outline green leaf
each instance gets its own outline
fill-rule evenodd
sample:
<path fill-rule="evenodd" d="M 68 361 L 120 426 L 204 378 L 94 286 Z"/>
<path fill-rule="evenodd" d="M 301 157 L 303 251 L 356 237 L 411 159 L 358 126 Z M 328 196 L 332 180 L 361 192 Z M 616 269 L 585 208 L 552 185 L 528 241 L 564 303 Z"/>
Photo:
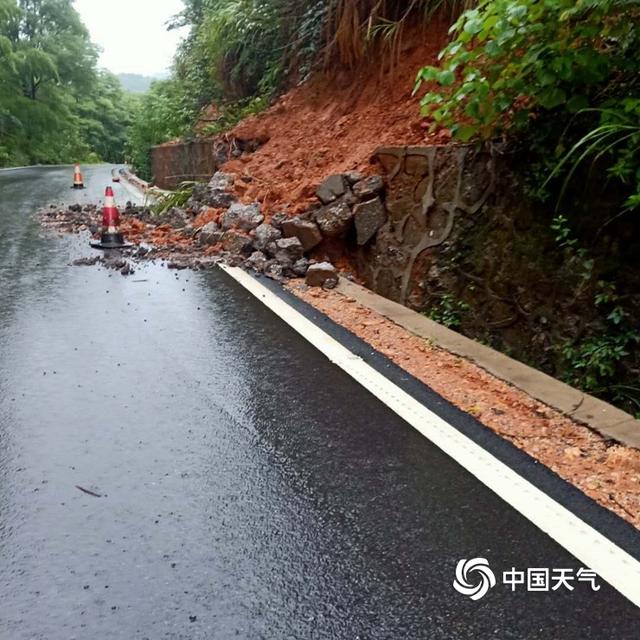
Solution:
<path fill-rule="evenodd" d="M 476 126 L 465 124 L 452 128 L 452 132 L 455 137 L 459 139 L 463 142 L 467 142 L 478 134 L 478 129 Z"/>
<path fill-rule="evenodd" d="M 566 102 L 566 95 L 565 91 L 557 87 L 549 87 L 536 95 L 538 103 L 543 107 L 547 109 L 552 109 Z"/>

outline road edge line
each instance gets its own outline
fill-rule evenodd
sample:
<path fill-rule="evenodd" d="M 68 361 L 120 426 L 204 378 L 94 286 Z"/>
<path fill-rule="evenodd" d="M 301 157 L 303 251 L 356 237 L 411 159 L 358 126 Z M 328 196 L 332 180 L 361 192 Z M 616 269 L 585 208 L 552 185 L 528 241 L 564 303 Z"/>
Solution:
<path fill-rule="evenodd" d="M 242 269 L 220 264 L 220 268 L 317 349 L 415 429 L 541 530 L 588 567 L 634 604 L 640 608 L 640 562 L 523 477 L 445 421 L 341 344 Z"/>

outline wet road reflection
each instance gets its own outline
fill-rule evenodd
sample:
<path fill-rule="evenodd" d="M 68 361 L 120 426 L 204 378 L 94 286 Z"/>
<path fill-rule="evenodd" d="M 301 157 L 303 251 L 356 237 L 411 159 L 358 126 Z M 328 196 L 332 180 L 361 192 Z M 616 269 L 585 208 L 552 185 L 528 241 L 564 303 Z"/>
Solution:
<path fill-rule="evenodd" d="M 159 265 L 145 265 L 128 279 L 99 267 L 69 267 L 72 258 L 90 254 L 85 238 L 58 238 L 42 233 L 30 214 L 37 205 L 71 197 L 68 168 L 0 174 L 0 637 L 4 639 L 263 638 L 577 638 L 594 637 L 631 638 L 640 619 L 635 609 L 606 588 L 596 595 L 538 594 L 535 598 L 496 592 L 483 604 L 471 603 L 452 591 L 453 568 L 460 557 L 486 556 L 500 566 L 576 566 L 576 562 L 536 531 L 309 346 L 222 273 L 172 272 Z M 110 179 L 109 166 L 84 171 L 90 189 L 79 197 L 97 199 Z M 77 489 L 77 485 L 103 497 L 98 498 Z M 589 633 L 575 624 L 587 620 Z M 124 205 L 125 191 L 115 196 Z"/>

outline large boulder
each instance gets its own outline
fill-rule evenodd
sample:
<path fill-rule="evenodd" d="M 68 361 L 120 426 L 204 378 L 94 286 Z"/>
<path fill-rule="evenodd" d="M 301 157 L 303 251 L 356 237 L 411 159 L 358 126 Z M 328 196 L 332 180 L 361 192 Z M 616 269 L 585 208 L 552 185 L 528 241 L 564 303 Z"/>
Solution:
<path fill-rule="evenodd" d="M 248 205 L 240 203 L 233 203 L 222 216 L 221 226 L 225 230 L 236 228 L 246 231 L 252 230 L 256 228 L 264 221 L 264 217 L 260 212 L 260 206 L 256 203 Z"/>
<path fill-rule="evenodd" d="M 316 191 L 317 196 L 323 204 L 329 204 L 345 194 L 347 189 L 347 182 L 342 174 L 337 174 L 329 177 L 319 185 Z"/>
<path fill-rule="evenodd" d="M 270 224 L 266 223 L 262 223 L 255 229 L 254 234 L 255 238 L 254 243 L 255 247 L 260 251 L 264 251 L 270 244 L 274 243 L 282 237 L 282 232 Z"/>
<path fill-rule="evenodd" d="M 215 222 L 210 222 L 201 229 L 198 238 L 198 240 L 201 245 L 214 245 L 221 241 L 224 233 Z"/>
<path fill-rule="evenodd" d="M 305 282 L 309 287 L 315 287 L 334 288 L 338 283 L 338 274 L 334 266 L 331 263 L 325 262 L 310 265 L 306 273 Z"/>
<path fill-rule="evenodd" d="M 376 174 L 359 181 L 353 185 L 353 193 L 361 200 L 369 199 L 381 193 L 384 189 L 384 182 L 382 178 Z"/>
<path fill-rule="evenodd" d="M 361 246 L 364 245 L 372 239 L 380 228 L 384 225 L 387 220 L 387 216 L 385 208 L 379 197 L 376 197 L 368 201 L 362 203 L 355 206 L 354 211 L 354 217 L 357 236 L 357 244 Z"/>
<path fill-rule="evenodd" d="M 222 244 L 225 251 L 232 254 L 246 254 L 251 252 L 253 248 L 253 244 L 251 238 L 239 231 L 235 230 L 229 230 L 224 233 L 222 240 Z"/>
<path fill-rule="evenodd" d="M 276 261 L 286 267 L 290 267 L 301 258 L 303 257 L 304 250 L 301 242 L 296 238 L 285 238 L 276 241 L 274 255 Z"/>
<path fill-rule="evenodd" d="M 319 228 L 317 224 L 310 220 L 306 220 L 299 217 L 295 217 L 285 221 L 282 225 L 282 229 L 285 237 L 295 237 L 299 239 L 305 252 L 309 251 L 322 242 L 323 238 Z"/>
<path fill-rule="evenodd" d="M 353 213 L 348 204 L 344 201 L 339 201 L 321 208 L 314 212 L 314 218 L 324 236 L 331 238 L 335 238 L 343 236 L 351 228 L 353 217 Z"/>

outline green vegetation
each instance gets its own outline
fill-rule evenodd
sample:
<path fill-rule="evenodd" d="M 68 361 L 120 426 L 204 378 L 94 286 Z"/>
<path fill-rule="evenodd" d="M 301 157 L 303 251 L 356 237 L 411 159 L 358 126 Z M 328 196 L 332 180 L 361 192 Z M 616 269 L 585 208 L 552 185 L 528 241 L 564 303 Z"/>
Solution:
<path fill-rule="evenodd" d="M 130 110 L 118 80 L 110 74 L 96 69 L 97 53 L 70 0 L 0 0 L 0 166 L 97 160 L 122 161 Z"/>
<path fill-rule="evenodd" d="M 163 214 L 175 207 L 184 207 L 193 194 L 194 188 L 197 183 L 192 181 L 186 181 L 179 184 L 177 189 L 159 196 L 151 207 L 151 212 L 157 215 Z"/>
<path fill-rule="evenodd" d="M 600 161 L 607 176 L 618 180 L 625 195 L 622 206 L 629 210 L 640 206 L 640 130 L 638 125 L 640 111 L 640 4 L 637 0 L 482 0 L 477 8 L 465 12 L 453 27 L 455 37 L 441 54 L 441 66 L 423 68 L 418 77 L 417 90 L 424 83 L 435 83 L 436 87 L 425 95 L 422 102 L 424 113 L 434 118 L 435 126 L 445 125 L 462 141 L 478 138 L 488 139 L 502 134 L 527 139 L 546 168 L 547 177 L 565 176 L 565 181 L 573 176 L 579 164 L 588 159 Z"/>
<path fill-rule="evenodd" d="M 452 28 L 452 40 L 440 55 L 440 65 L 422 68 L 417 78 L 416 91 L 423 91 L 422 112 L 433 119 L 433 129 L 446 126 L 460 142 L 501 138 L 509 142 L 513 150 L 521 149 L 524 160 L 520 169 L 540 222 L 547 220 L 545 235 L 556 239 L 553 253 L 538 260 L 543 272 L 545 259 L 556 270 L 546 272 L 556 291 L 564 291 L 563 306 L 571 315 L 556 318 L 555 361 L 549 369 L 572 384 L 606 398 L 635 413 L 640 409 L 640 386 L 636 384 L 638 367 L 640 300 L 637 296 L 638 211 L 640 204 L 640 4 L 639 0 L 482 0 L 461 15 Z M 538 247 L 544 254 L 544 241 L 540 237 Z"/>
<path fill-rule="evenodd" d="M 462 323 L 462 317 L 470 308 L 468 304 L 463 301 L 455 299 L 453 295 L 447 293 L 442 295 L 437 305 L 430 309 L 426 315 L 431 319 L 447 327 L 452 329 L 460 327 Z"/>

